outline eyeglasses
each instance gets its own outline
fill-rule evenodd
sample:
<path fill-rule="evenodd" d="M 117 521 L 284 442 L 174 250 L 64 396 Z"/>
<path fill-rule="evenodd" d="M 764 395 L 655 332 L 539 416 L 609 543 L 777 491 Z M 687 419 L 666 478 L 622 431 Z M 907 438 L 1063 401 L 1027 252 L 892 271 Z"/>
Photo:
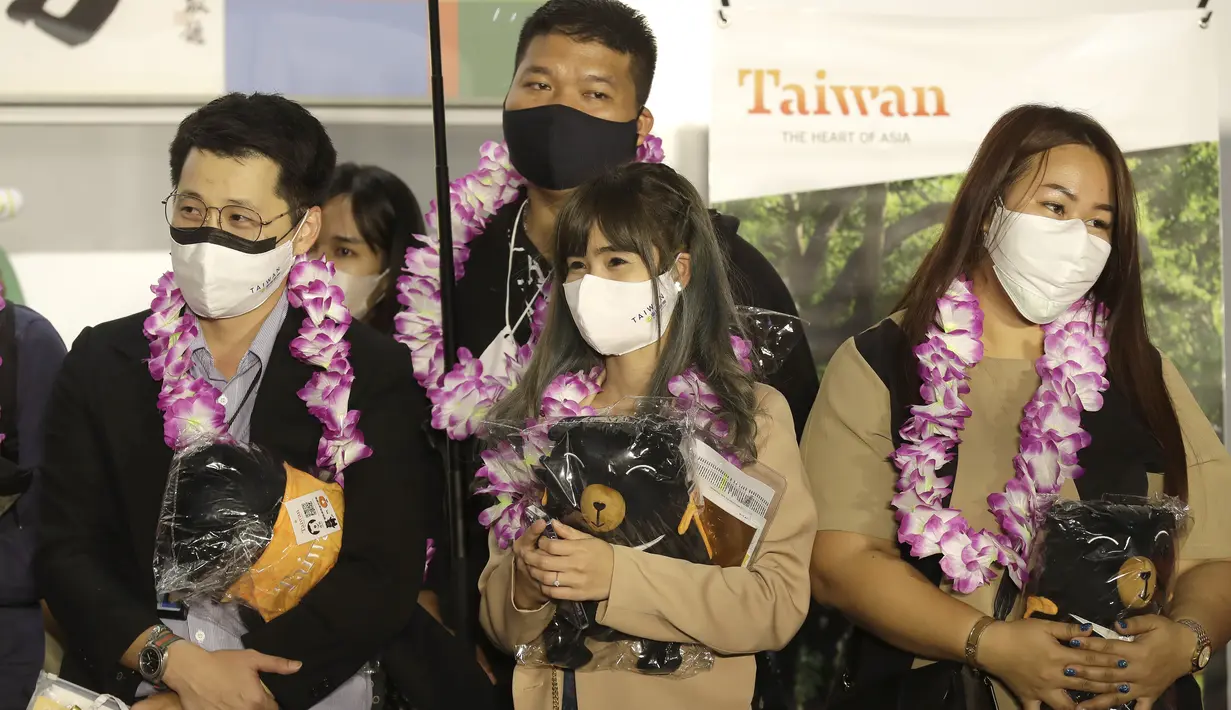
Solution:
<path fill-rule="evenodd" d="M 202 227 L 207 223 L 210 210 L 216 210 L 219 214 L 219 225 L 222 230 L 246 240 L 255 241 L 260 238 L 264 227 L 291 213 L 289 210 L 267 221 L 263 221 L 258 213 L 252 209 L 236 205 L 228 205 L 221 208 L 210 207 L 197 197 L 173 193 L 163 201 L 166 222 L 175 229 L 192 230 Z"/>

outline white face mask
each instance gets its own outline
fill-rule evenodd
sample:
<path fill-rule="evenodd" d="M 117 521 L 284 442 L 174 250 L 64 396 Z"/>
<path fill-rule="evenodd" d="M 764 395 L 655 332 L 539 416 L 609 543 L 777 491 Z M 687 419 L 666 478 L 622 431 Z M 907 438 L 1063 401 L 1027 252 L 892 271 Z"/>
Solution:
<path fill-rule="evenodd" d="M 372 304 L 372 295 L 381 284 L 388 271 L 373 275 L 360 276 L 351 274 L 338 268 L 331 284 L 338 287 L 345 293 L 345 304 L 354 318 L 362 320 L 370 310 Z"/>
<path fill-rule="evenodd" d="M 217 319 L 233 318 L 251 312 L 266 302 L 282 283 L 294 261 L 294 243 L 303 221 L 293 235 L 267 251 L 253 253 L 243 250 L 261 242 L 250 242 L 215 228 L 203 227 L 193 230 L 171 230 L 172 239 L 171 260 L 176 283 L 193 313 L 202 318 Z"/>
<path fill-rule="evenodd" d="M 682 288 L 670 271 L 656 278 L 660 301 L 658 308 L 653 307 L 653 280 L 638 282 L 624 282 L 605 279 L 587 274 L 578 280 L 564 284 L 565 295 L 575 323 L 586 342 L 600 354 L 611 356 L 623 355 L 655 343 L 668 326 Z"/>
<path fill-rule="evenodd" d="M 988 231 L 988 247 L 996 276 L 1007 294 L 1021 315 L 1032 323 L 1043 324 L 1052 322 L 1088 293 L 1101 274 L 1111 252 L 1111 244 L 1091 234 L 1082 220 L 1062 220 L 1011 211 L 998 206 Z"/>

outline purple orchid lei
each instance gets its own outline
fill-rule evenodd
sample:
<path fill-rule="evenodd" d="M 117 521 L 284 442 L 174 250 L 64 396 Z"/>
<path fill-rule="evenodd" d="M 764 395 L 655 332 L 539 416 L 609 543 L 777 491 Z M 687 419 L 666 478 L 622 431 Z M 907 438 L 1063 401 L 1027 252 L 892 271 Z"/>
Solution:
<path fill-rule="evenodd" d="M 479 523 L 494 531 L 499 548 L 507 549 L 521 533 L 526 508 L 543 490 L 530 471 L 541 457 L 549 453 L 553 445 L 547 434 L 552 424 L 566 417 L 593 416 L 599 413 L 585 402 L 601 391 L 602 369 L 596 367 L 588 372 L 565 373 L 556 377 L 543 392 L 540 419 L 530 421 L 523 431 L 520 451 L 505 440 L 481 454 L 483 463 L 475 478 L 486 480 L 488 484 L 475 492 L 495 496 L 496 502 L 480 514 Z M 729 444 L 730 430 L 720 411 L 721 402 L 702 374 L 694 367 L 669 380 L 668 389 L 685 411 L 691 414 L 697 431 L 708 434 L 721 444 Z M 731 340 L 734 352 L 745 371 L 752 372 L 751 345 L 740 336 L 732 335 Z M 727 446 L 720 446 L 721 454 L 735 466 L 742 467 L 744 462 Z"/>
<path fill-rule="evenodd" d="M 467 348 L 459 348 L 457 363 L 449 373 L 445 374 L 440 297 L 440 261 L 439 244 L 434 235 L 415 235 L 425 246 L 408 248 L 402 276 L 398 279 L 399 302 L 406 308 L 395 317 L 395 339 L 411 348 L 415 377 L 426 390 L 432 405 L 432 426 L 455 440 L 464 440 L 475 433 L 485 413 L 503 394 L 517 385 L 536 344 L 546 309 L 547 289 L 535 300 L 531 341 L 507 359 L 507 375 L 499 377 L 484 373 L 481 363 Z M 505 144 L 489 141 L 481 147 L 478 169 L 450 183 L 450 214 L 453 221 L 454 278 L 461 279 L 469 256 L 469 244 L 481 235 L 492 216 L 500 209 L 516 200 L 525 181 L 512 167 Z M 661 139 L 648 135 L 636 154 L 639 162 L 662 162 Z M 428 227 L 435 232 L 439 208 L 433 200 L 426 218 Z"/>
<path fill-rule="evenodd" d="M 343 291 L 330 284 L 335 272 L 333 264 L 299 257 L 288 275 L 287 293 L 290 306 L 304 309 L 305 315 L 298 336 L 289 345 L 296 359 L 322 369 L 313 373 L 306 386 L 297 393 L 324 428 L 317 450 L 317 465 L 331 472 L 338 485 L 345 485 L 343 472 L 349 465 L 372 455 L 358 427 L 361 412 L 349 409 L 349 397 L 355 377 L 348 358 L 350 345 L 344 338 L 352 317 L 344 305 Z M 231 441 L 219 390 L 203 378 L 191 378 L 189 345 L 199 332 L 199 325 L 174 282 L 173 273 L 165 273 L 153 287 L 152 314 L 144 321 L 144 331 L 150 343 L 149 372 L 154 379 L 163 383 L 157 404 L 164 416 L 164 442 L 176 452 L 194 443 L 204 441 Z"/>
<path fill-rule="evenodd" d="M 1077 453 L 1091 442 L 1091 436 L 1081 429 L 1081 412 L 1101 410 L 1108 382 L 1105 376 L 1108 345 L 1105 335 L 1106 311 L 1088 299 L 1079 301 L 1054 322 L 1044 325 L 1044 352 L 1034 367 L 1042 380 L 1021 418 L 1019 452 L 1014 459 L 1015 474 L 1002 491 L 987 496 L 988 506 L 999 524 L 1000 533 L 972 529 L 959 510 L 942 506 L 951 489 L 953 477 L 936 475 L 954 456 L 964 424 L 972 412 L 959 398 L 969 392 L 968 371 L 983 358 L 983 314 L 969 282 L 961 275 L 938 301 L 936 321 L 927 330 L 927 340 L 913 349 L 919 365 L 924 404 L 911 407 L 911 415 L 899 432 L 904 441 L 891 458 L 901 473 L 892 503 L 900 524 L 898 538 L 918 559 L 941 553 L 941 568 L 957 592 L 967 594 L 997 578 L 993 565 L 1003 566 L 1020 589 L 1028 578 L 1027 564 L 1034 535 L 1033 523 L 1044 497 L 1058 492 L 1065 481 L 1082 476 Z"/>

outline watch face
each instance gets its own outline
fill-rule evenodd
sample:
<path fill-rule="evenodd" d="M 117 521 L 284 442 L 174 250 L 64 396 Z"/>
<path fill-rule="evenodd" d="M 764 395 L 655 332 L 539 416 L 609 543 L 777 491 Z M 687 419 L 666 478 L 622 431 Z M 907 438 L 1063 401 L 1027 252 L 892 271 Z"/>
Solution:
<path fill-rule="evenodd" d="M 139 670 L 142 676 L 147 679 L 156 679 L 160 669 L 161 663 L 161 654 L 157 648 L 146 647 L 142 649 L 139 655 Z"/>
<path fill-rule="evenodd" d="M 1202 669 L 1206 667 L 1210 659 L 1212 651 L 1210 646 L 1206 645 L 1200 652 L 1198 658 L 1198 667 Z"/>

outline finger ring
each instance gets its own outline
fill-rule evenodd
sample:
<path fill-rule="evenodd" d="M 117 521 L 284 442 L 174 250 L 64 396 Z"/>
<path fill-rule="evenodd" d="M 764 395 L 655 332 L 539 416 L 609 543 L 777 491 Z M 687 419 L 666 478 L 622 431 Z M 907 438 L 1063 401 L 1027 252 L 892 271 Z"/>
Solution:
<path fill-rule="evenodd" d="M 560 573 L 558 572 L 557 571 L 553 584 L 554 587 L 559 587 L 560 585 Z"/>

